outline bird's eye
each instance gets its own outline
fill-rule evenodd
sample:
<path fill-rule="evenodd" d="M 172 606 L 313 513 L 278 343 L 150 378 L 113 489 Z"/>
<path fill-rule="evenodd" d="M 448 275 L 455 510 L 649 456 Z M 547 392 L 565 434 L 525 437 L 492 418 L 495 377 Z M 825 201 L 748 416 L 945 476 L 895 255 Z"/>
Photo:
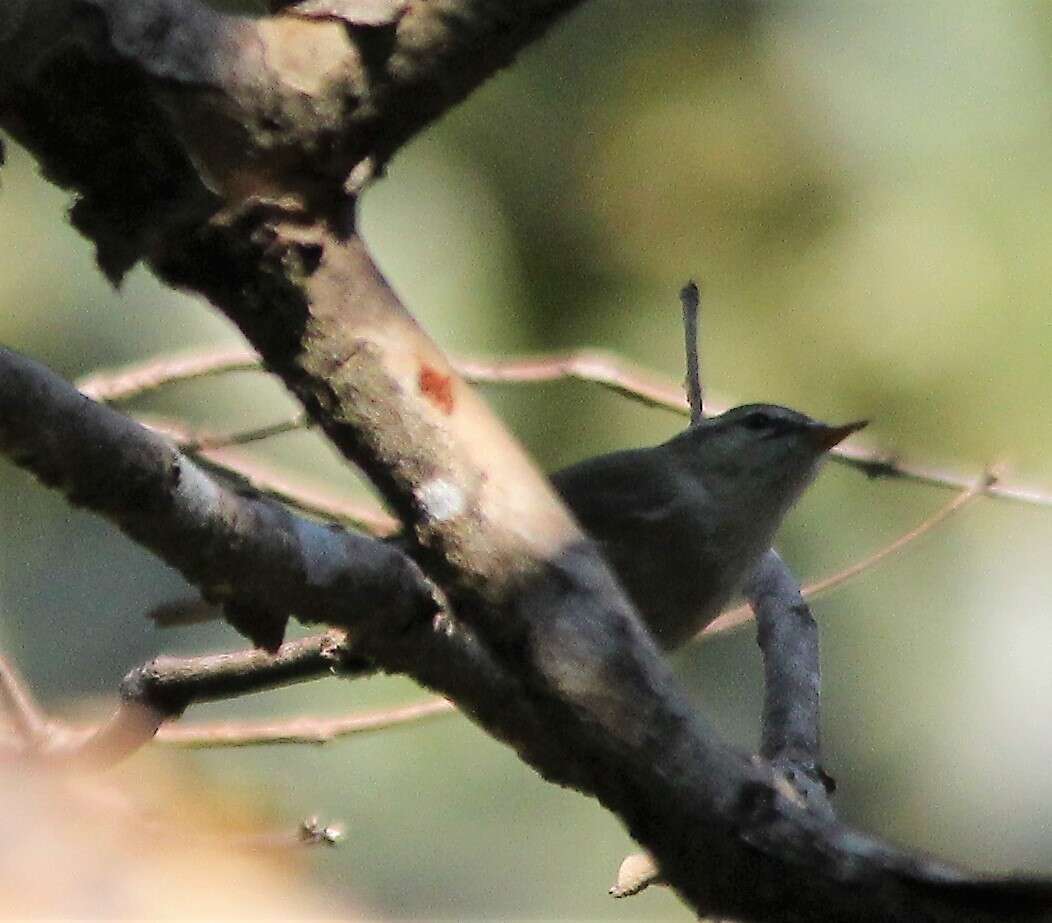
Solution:
<path fill-rule="evenodd" d="M 769 416 L 762 412 L 754 411 L 742 418 L 741 423 L 745 428 L 755 431 L 766 429 L 770 426 L 772 422 Z"/>

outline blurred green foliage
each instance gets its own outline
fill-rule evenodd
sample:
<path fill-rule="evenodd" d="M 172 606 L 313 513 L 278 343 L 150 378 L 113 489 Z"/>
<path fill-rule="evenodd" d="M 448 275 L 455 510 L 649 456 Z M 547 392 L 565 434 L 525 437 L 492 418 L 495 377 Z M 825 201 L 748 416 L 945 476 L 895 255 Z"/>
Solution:
<path fill-rule="evenodd" d="M 394 285 L 440 343 L 452 351 L 502 353 L 600 344 L 676 377 L 682 364 L 676 290 L 690 274 L 704 281 L 704 378 L 720 395 L 781 402 L 830 419 L 872 417 L 871 439 L 911 457 L 979 468 L 1006 459 L 1015 478 L 1050 485 L 1052 325 L 1052 9 L 1046 4 L 1003 2 L 719 4 L 670 0 L 594 0 L 397 156 L 362 205 L 363 230 Z M 816 606 L 824 630 L 826 754 L 846 817 L 876 832 L 984 869 L 1052 868 L 1052 737 L 1044 722 L 1051 700 L 1052 511 L 982 500 L 914 548 Z M 507 751 L 458 718 L 325 747 L 172 755 L 201 780 L 251 793 L 287 824 L 312 811 L 348 822 L 347 846 L 316 855 L 318 878 L 394 918 L 690 918 L 667 893 L 612 904 L 604 891 L 629 841 L 595 803 L 544 784 Z M 85 695 L 111 696 L 123 671 L 155 652 L 204 650 L 238 643 L 223 627 L 159 634 L 142 620 L 147 607 L 188 592 L 177 575 L 7 465 L 0 466 L 0 640 L 54 706 Z M 27 156 L 12 145 L 0 178 L 0 339 L 69 375 L 171 349 L 237 339 L 203 303 L 163 290 L 140 269 L 115 293 L 93 267 L 91 250 L 63 221 L 66 196 L 42 182 Z M 804 577 L 834 569 L 891 539 L 948 497 L 939 490 L 879 482 L 831 466 L 785 527 L 780 547 Z M 671 435 L 683 421 L 578 384 L 491 389 L 491 400 L 544 466 Z M 676 664 L 705 712 L 737 744 L 753 746 L 759 709 L 758 659 L 748 632 L 679 653 Z M 278 418 L 292 405 L 274 384 L 245 374 L 219 383 L 181 386 L 137 406 L 223 426 Z M 200 711 L 201 715 L 344 710 L 417 696 L 409 683 L 388 679 L 348 685 L 332 681 Z M 259 450 L 268 458 L 330 484 L 364 489 L 313 436 L 291 436 Z"/>

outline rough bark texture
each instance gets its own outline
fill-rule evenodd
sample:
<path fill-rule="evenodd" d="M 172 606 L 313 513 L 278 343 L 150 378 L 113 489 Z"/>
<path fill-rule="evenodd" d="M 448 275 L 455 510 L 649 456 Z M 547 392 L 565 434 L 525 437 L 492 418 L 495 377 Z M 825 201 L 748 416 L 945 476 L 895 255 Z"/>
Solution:
<path fill-rule="evenodd" d="M 0 347 L 0 451 L 76 504 L 106 517 L 131 537 L 176 568 L 211 602 L 224 607 L 230 620 L 256 642 L 272 650 L 280 643 L 288 617 L 350 627 L 374 617 L 394 625 L 427 617 L 436 608 L 429 589 L 416 566 L 389 544 L 298 516 L 276 502 L 220 484 L 161 437 L 110 408 L 95 404 L 41 365 Z"/>
<path fill-rule="evenodd" d="M 1052 886 L 1040 881 L 979 881 L 933 860 L 909 855 L 844 827 L 813 809 L 768 764 L 736 754 L 694 712 L 601 559 L 522 452 L 410 317 L 375 269 L 349 218 L 354 191 L 413 133 L 463 96 L 575 4 L 572 0 L 421 0 L 399 7 L 377 25 L 362 25 L 349 2 L 339 15 L 282 15 L 257 20 L 220 15 L 193 0 L 9 0 L 0 10 L 0 124 L 33 152 L 51 179 L 79 194 L 72 219 L 98 249 L 100 265 L 114 278 L 142 258 L 166 281 L 204 294 L 235 323 L 347 458 L 361 465 L 411 528 L 422 566 L 447 594 L 469 640 L 442 658 L 434 626 L 422 619 L 393 634 L 372 623 L 356 642 L 382 666 L 406 672 L 445 693 L 552 780 L 599 797 L 656 857 L 664 876 L 698 912 L 752 921 L 1018 920 L 1050 917 Z"/>

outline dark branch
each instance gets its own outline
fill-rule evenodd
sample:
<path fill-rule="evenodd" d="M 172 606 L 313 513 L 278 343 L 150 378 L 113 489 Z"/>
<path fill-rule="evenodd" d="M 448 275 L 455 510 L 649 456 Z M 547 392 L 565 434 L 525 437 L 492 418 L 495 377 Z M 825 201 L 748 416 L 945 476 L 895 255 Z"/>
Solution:
<path fill-rule="evenodd" d="M 221 207 L 249 200 L 295 197 L 338 228 L 345 227 L 348 198 L 379 171 L 398 147 L 499 69 L 582 0 L 518 0 L 513 4 L 486 0 L 440 0 L 410 4 L 388 25 L 378 28 L 348 27 L 338 19 L 279 15 L 263 19 L 221 14 L 200 0 L 6 0 L 0 6 L 0 104 L 3 127 L 42 158 L 49 179 L 81 194 L 71 213 L 76 226 L 95 243 L 103 270 L 118 279 L 139 259 L 151 257 L 155 241 L 192 228 Z"/>
<path fill-rule="evenodd" d="M 758 643 L 763 654 L 765 689 L 760 754 L 786 773 L 790 780 L 815 808 L 828 810 L 825 790 L 832 787 L 832 781 L 821 768 L 820 739 L 820 666 L 818 629 L 809 607 L 802 597 L 798 582 L 776 552 L 772 549 L 764 557 L 744 587 L 744 593 L 755 613 L 758 631 Z"/>
<path fill-rule="evenodd" d="M 22 740 L 18 757 L 65 770 L 103 770 L 120 762 L 151 741 L 165 722 L 178 716 L 192 704 L 220 700 L 334 674 L 345 676 L 367 675 L 376 669 L 351 652 L 342 632 L 333 632 L 286 643 L 274 654 L 253 650 L 189 658 L 160 657 L 128 673 L 121 685 L 121 702 L 111 717 L 100 726 L 78 729 L 44 721 L 32 738 Z M 0 662 L 0 681 L 17 682 L 17 678 L 6 663 Z"/>
<path fill-rule="evenodd" d="M 300 517 L 270 500 L 224 487 L 162 438 L 112 409 L 90 401 L 42 365 L 0 347 L 0 452 L 67 496 L 70 502 L 102 515 L 182 572 L 211 601 L 222 604 L 233 623 L 255 641 L 275 648 L 290 614 L 307 621 L 349 626 L 376 615 L 398 623 L 425 616 L 435 608 L 429 589 L 412 562 L 392 547 L 374 539 Z"/>
<path fill-rule="evenodd" d="M 314 679 L 327 675 L 361 676 L 374 672 L 375 668 L 354 654 L 343 633 L 333 632 L 285 643 L 274 655 L 258 649 L 184 658 L 159 657 L 131 671 L 121 684 L 121 695 L 125 701 L 142 705 L 160 712 L 167 718 L 176 717 L 192 704 L 221 700 Z"/>

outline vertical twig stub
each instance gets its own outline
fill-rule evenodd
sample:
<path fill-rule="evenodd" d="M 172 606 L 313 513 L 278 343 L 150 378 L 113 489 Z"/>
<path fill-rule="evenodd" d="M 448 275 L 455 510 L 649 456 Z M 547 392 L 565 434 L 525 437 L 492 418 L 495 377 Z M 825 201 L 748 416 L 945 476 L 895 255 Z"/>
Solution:
<path fill-rule="evenodd" d="M 686 372 L 686 388 L 692 426 L 700 422 L 704 417 L 698 346 L 698 322 L 700 299 L 699 288 L 693 280 L 689 280 L 679 293 L 682 305 L 685 342 Z"/>

